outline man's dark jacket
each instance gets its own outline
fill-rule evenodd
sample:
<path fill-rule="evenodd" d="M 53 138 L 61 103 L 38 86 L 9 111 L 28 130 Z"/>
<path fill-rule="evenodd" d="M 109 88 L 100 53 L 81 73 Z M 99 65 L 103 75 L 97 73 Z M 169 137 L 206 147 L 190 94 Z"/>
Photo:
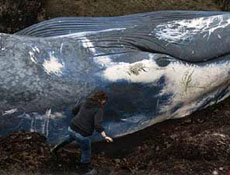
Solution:
<path fill-rule="evenodd" d="M 103 109 L 98 102 L 88 99 L 86 101 L 81 103 L 73 108 L 72 112 L 74 116 L 70 124 L 70 128 L 83 136 L 89 136 L 93 134 L 94 129 L 98 132 L 100 133 L 105 130 L 104 129 L 102 126 L 103 116 Z"/>

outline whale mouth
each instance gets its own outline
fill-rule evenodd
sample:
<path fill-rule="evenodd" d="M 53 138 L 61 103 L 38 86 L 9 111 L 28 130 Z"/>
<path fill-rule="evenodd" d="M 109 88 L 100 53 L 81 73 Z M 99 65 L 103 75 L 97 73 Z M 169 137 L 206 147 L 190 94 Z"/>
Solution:
<path fill-rule="evenodd" d="M 107 55 L 125 52 L 142 51 L 152 53 L 162 53 L 187 62 L 203 62 L 211 60 L 230 54 L 230 14 L 222 12 L 183 11 L 162 11 L 156 12 L 124 16 L 120 17 L 94 18 L 69 17 L 63 18 L 57 18 L 34 25 L 16 33 L 16 35 L 23 35 L 37 37 L 56 37 L 60 36 L 65 37 L 77 37 L 96 55 L 102 53 Z"/>

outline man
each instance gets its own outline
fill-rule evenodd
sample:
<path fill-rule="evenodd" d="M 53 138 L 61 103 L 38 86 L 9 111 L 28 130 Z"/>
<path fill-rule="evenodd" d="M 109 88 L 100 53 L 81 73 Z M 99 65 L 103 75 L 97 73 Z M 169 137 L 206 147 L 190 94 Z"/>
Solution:
<path fill-rule="evenodd" d="M 74 117 L 71 122 L 69 127 L 68 128 L 68 132 L 69 134 L 67 138 L 59 144 L 54 147 L 52 151 L 52 153 L 57 154 L 57 151 L 62 147 L 76 140 L 78 145 L 80 146 L 81 152 L 81 162 L 80 166 L 83 172 L 84 173 L 88 173 L 94 171 L 90 165 L 91 161 L 91 141 L 89 137 L 93 134 L 94 130 L 95 130 L 100 133 L 103 138 L 108 142 L 113 142 L 113 139 L 107 136 L 102 126 L 103 116 L 103 111 L 105 104 L 108 99 L 108 96 L 102 91 L 97 91 L 97 92 L 88 98 L 83 102 L 79 104 L 75 105 L 75 106 L 72 110 Z"/>

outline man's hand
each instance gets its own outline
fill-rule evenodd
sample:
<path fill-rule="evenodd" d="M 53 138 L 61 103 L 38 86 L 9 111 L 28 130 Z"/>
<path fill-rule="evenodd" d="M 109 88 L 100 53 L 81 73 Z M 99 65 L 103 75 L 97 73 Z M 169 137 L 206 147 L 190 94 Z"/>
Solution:
<path fill-rule="evenodd" d="M 109 138 L 103 130 L 101 133 L 102 137 L 104 137 L 104 139 L 108 142 L 113 142 L 113 140 L 110 136 Z"/>
<path fill-rule="evenodd" d="M 110 137 L 106 136 L 105 139 L 107 142 L 113 142 L 113 139 Z"/>

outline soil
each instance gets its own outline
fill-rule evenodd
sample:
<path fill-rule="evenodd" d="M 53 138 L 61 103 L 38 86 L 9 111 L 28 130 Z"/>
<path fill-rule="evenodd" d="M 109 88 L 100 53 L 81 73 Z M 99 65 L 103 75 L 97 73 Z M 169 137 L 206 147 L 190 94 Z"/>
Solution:
<path fill-rule="evenodd" d="M 46 142 L 46 138 L 37 133 L 20 131 L 10 134 L 9 136 L 5 136 L 0 138 L 0 155 L 1 153 L 0 162 L 0 174 L 16 174 L 19 172 L 37 173 L 48 168 L 47 163 L 49 162 L 50 158 L 50 152 L 49 147 Z"/>
<path fill-rule="evenodd" d="M 103 142 L 93 144 L 93 153 L 92 162 L 99 175 L 122 175 L 131 174 L 140 175 L 145 174 L 154 175 L 195 174 L 206 175 L 210 174 L 217 175 L 228 174 L 230 167 L 230 97 L 224 101 L 205 110 L 200 111 L 182 119 L 170 120 L 157 124 L 139 132 L 120 138 L 115 139 L 113 143 L 110 144 Z M 2 0 L 0 3 L 0 32 L 13 33 L 34 23 L 50 18 L 58 16 L 110 16 L 157 10 L 174 9 L 199 10 L 228 10 L 230 6 L 229 1 L 225 0 L 138 0 L 129 0 L 125 1 L 119 0 L 45 0 L 23 0 L 19 1 L 9 0 Z M 52 146 L 47 143 L 45 137 L 37 133 L 31 132 L 19 131 L 7 136 L 0 137 L 0 175 L 27 174 L 47 174 L 51 175 L 64 174 L 80 174 L 78 163 L 80 158 L 80 153 L 75 143 L 64 149 L 60 150 L 57 157 L 50 155 L 50 149 Z"/>
<path fill-rule="evenodd" d="M 42 8 L 43 4 L 43 0 L 16 0 L 0 0 L 0 32 L 9 33 L 13 33 L 24 28 L 43 20 L 47 18 L 42 15 L 46 15 L 44 13 L 44 8 Z"/>
<path fill-rule="evenodd" d="M 220 6 L 216 4 L 213 0 L 192 0 L 194 1 L 188 0 L 160 0 L 162 1 L 156 0 L 47 0 L 45 4 L 46 12 L 49 17 L 66 16 L 116 16 L 129 14 L 134 13 L 146 12 L 160 10 L 171 10 L 175 9 L 180 10 L 220 10 Z"/>
<path fill-rule="evenodd" d="M 230 9 L 230 1 L 228 0 L 215 0 L 214 2 L 218 4 L 223 11 L 229 11 Z"/>
<path fill-rule="evenodd" d="M 31 25 L 51 18 L 62 16 L 116 16 L 145 12 L 161 10 L 230 10 L 230 0 L 160 0 L 117 0 L 22 0 L 18 1 L 12 0 L 0 0 L 0 32 L 9 33 L 14 33 Z"/>
<path fill-rule="evenodd" d="M 126 175 L 133 174 L 137 175 L 148 174 L 164 175 L 184 174 L 192 175 L 196 174 L 203 175 L 215 174 L 226 175 L 230 168 L 230 98 L 205 110 L 197 112 L 192 115 L 182 119 L 172 120 L 167 121 L 157 124 L 139 132 L 120 138 L 115 139 L 113 143 L 108 143 L 102 142 L 93 144 L 93 153 L 92 162 L 99 175 Z M 60 174 L 80 174 L 78 163 L 80 159 L 80 153 L 75 143 L 59 151 L 57 157 L 51 156 L 50 151 L 51 146 L 46 141 L 45 137 L 39 134 L 20 131 L 13 133 L 9 136 L 5 136 L 0 139 L 0 174 L 5 175 L 22 173 L 23 174 L 48 174 L 53 175 Z"/>

